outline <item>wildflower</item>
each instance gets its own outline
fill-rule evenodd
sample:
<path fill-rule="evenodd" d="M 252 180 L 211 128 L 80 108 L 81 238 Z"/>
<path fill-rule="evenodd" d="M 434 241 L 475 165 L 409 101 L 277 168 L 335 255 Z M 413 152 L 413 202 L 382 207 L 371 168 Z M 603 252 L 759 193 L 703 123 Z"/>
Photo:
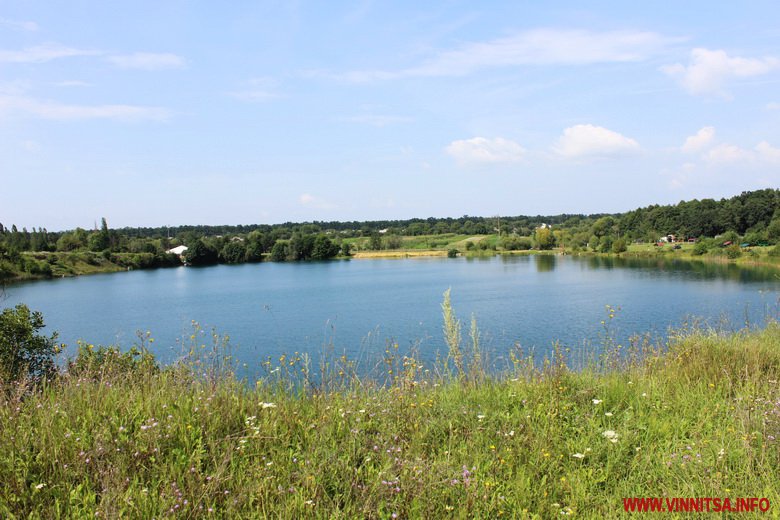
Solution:
<path fill-rule="evenodd" d="M 37 485 L 34 487 L 38 490 L 42 489 L 47 484 L 43 483 L 41 483 Z"/>
<path fill-rule="evenodd" d="M 617 443 L 618 441 L 618 435 L 615 431 L 611 430 L 607 430 L 603 432 L 602 431 L 602 436 L 609 440 L 609 441 L 613 443 Z"/>
<path fill-rule="evenodd" d="M 612 417 L 613 415 L 613 413 L 611 412 L 606 412 L 604 415 L 608 417 Z"/>
<path fill-rule="evenodd" d="M 572 454 L 572 457 L 579 458 L 577 459 L 581 459 L 585 458 L 585 454 L 581 453 L 574 453 L 576 454 Z"/>
<path fill-rule="evenodd" d="M 487 416 L 481 414 L 477 415 L 478 420 L 482 421 L 482 420 Z"/>
<path fill-rule="evenodd" d="M 598 405 L 603 402 L 603 400 L 597 399 L 594 398 L 593 400 L 592 398 L 592 402 L 594 405 Z"/>
<path fill-rule="evenodd" d="M 262 402 L 261 405 L 263 409 L 270 408 L 275 408 L 277 405 L 274 403 L 266 402 Z"/>

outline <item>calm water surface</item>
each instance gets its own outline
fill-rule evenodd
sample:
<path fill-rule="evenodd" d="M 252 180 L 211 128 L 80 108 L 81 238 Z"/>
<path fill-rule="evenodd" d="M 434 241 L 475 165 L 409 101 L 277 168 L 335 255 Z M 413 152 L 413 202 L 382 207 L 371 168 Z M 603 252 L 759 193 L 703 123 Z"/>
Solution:
<path fill-rule="evenodd" d="M 621 307 L 613 323 L 622 339 L 633 333 L 662 334 L 693 316 L 715 325 L 743 326 L 746 321 L 756 325 L 778 315 L 778 279 L 774 271 L 713 264 L 547 256 L 500 256 L 485 258 L 433 258 L 356 260 L 313 263 L 269 263 L 140 271 L 18 284 L 7 287 L 4 307 L 21 302 L 43 313 L 49 330 L 57 330 L 72 356 L 77 340 L 128 347 L 137 342 L 136 330 L 152 331 L 156 356 L 168 363 L 182 355 L 182 338 L 190 338 L 193 320 L 230 336 L 236 357 L 246 365 L 241 374 L 253 378 L 264 358 L 297 351 L 317 355 L 329 344 L 355 358 L 372 358 L 383 350 L 388 339 L 399 343 L 401 350 L 417 345 L 423 359 L 433 360 L 437 351 L 446 352 L 441 333 L 441 304 L 443 292 L 451 286 L 453 305 L 466 330 L 472 313 L 477 317 L 484 343 L 498 366 L 514 344 L 534 349 L 538 357 L 547 353 L 556 339 L 576 352 L 599 347 L 606 305 Z"/>

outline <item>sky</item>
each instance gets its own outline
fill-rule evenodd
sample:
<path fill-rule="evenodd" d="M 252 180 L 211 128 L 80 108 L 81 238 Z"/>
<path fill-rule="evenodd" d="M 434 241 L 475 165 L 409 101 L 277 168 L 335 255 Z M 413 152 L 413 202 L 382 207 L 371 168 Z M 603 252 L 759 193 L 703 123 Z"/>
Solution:
<path fill-rule="evenodd" d="M 288 221 L 370 220 L 439 217 L 619 212 L 653 204 L 733 196 L 747 190 L 780 187 L 780 3 L 773 0 L 736 2 L 514 1 L 197 2 L 140 0 L 131 2 L 0 0 L 0 224 L 60 230 L 94 226 L 104 216 L 111 227 L 282 223 Z"/>

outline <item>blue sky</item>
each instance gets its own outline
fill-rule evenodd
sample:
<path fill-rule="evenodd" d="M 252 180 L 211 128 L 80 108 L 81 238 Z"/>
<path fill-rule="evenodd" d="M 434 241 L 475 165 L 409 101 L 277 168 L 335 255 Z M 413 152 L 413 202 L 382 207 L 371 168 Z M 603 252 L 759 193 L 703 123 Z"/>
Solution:
<path fill-rule="evenodd" d="M 241 224 L 312 220 L 369 220 L 435 216 L 547 214 L 623 211 L 650 204 L 708 197 L 729 197 L 745 190 L 780 186 L 780 6 L 774 1 L 725 2 L 292 2 L 0 2 L 0 223 L 54 230 L 91 226 L 105 216 L 111 227 L 195 224 Z"/>

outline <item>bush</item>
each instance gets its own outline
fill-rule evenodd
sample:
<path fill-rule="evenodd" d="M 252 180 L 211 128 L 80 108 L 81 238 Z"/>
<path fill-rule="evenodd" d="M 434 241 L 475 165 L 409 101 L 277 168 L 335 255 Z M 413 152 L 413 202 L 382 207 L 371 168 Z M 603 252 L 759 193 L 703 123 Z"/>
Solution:
<path fill-rule="evenodd" d="M 612 245 L 612 252 L 616 254 L 618 254 L 627 251 L 627 244 L 625 239 L 624 238 L 620 238 L 616 240 L 615 240 Z"/>
<path fill-rule="evenodd" d="M 730 245 L 732 246 L 728 246 L 725 250 L 726 256 L 730 259 L 735 259 L 739 258 L 742 254 L 742 252 L 739 246 L 737 245 Z"/>
<path fill-rule="evenodd" d="M 700 239 L 694 246 L 692 252 L 693 255 L 700 256 L 705 254 L 708 252 L 710 244 L 706 241 Z"/>
<path fill-rule="evenodd" d="M 454 258 L 458 256 L 459 252 L 459 250 L 454 248 L 450 249 L 449 249 L 447 253 L 448 258 Z"/>
<path fill-rule="evenodd" d="M 124 353 L 115 347 L 94 346 L 83 342 L 79 342 L 77 357 L 68 361 L 68 374 L 73 377 L 95 378 L 100 377 L 107 378 L 124 375 L 130 375 L 140 373 L 153 373 L 158 372 L 159 368 L 153 355 L 144 347 L 139 348 L 134 346 L 128 351 Z"/>
<path fill-rule="evenodd" d="M 0 382 L 15 382 L 27 376 L 36 381 L 51 376 L 55 373 L 54 357 L 59 351 L 59 346 L 56 342 L 56 332 L 49 337 L 37 333 L 45 326 L 41 312 L 31 311 L 25 304 L 20 304 L 13 308 L 5 308 L 0 316 Z"/>

